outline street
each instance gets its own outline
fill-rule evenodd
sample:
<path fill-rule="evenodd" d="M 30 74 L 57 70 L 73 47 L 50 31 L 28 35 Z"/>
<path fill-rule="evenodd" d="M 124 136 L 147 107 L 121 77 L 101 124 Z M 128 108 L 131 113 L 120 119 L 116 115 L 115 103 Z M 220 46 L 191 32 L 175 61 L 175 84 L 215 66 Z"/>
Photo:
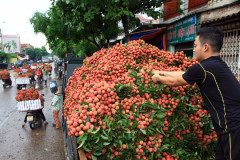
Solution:
<path fill-rule="evenodd" d="M 17 102 L 15 98 L 17 91 L 16 83 L 12 75 L 12 71 L 10 71 L 13 83 L 13 87 L 4 89 L 0 81 L 0 160 L 65 160 L 64 144 L 63 133 L 62 128 L 57 129 L 52 125 L 54 122 L 53 116 L 50 104 L 53 95 L 50 91 L 49 82 L 53 80 L 57 80 L 58 86 L 61 86 L 60 81 L 56 79 L 55 71 L 52 71 L 52 76 L 48 78 L 48 83 L 46 87 L 42 82 L 42 86 L 38 89 L 40 94 L 44 94 L 45 102 L 45 106 L 43 112 L 48 122 L 48 126 L 43 126 L 34 130 L 31 130 L 28 123 L 22 129 L 22 125 L 26 112 L 19 112 L 17 109 Z M 61 121 L 61 112 L 59 115 Z M 30 86 L 28 84 L 27 88 Z"/>

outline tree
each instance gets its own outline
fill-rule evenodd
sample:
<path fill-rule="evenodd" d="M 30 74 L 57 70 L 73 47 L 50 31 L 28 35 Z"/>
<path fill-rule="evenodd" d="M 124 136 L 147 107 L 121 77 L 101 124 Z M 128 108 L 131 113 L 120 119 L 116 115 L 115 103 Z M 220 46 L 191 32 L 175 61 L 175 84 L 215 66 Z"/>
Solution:
<path fill-rule="evenodd" d="M 11 58 L 17 58 L 17 55 L 15 54 L 7 53 L 0 51 L 0 62 L 7 61 L 5 62 L 9 63 Z"/>
<path fill-rule="evenodd" d="M 26 48 L 26 54 L 29 55 L 29 59 L 33 60 L 40 59 L 41 59 L 42 56 L 46 56 L 50 54 L 48 53 L 45 47 L 37 48 L 32 47 L 30 48 Z"/>
<path fill-rule="evenodd" d="M 116 0 L 112 1 L 106 0 L 100 0 L 102 1 L 96 0 L 89 1 L 81 0 L 59 0 L 57 1 L 53 0 L 53 4 L 61 4 L 56 6 L 59 11 L 63 16 L 66 20 L 66 24 L 70 26 L 78 26 L 78 30 L 82 30 L 86 31 L 90 26 L 90 34 L 92 28 L 96 30 L 100 29 L 101 30 L 104 28 L 102 24 L 107 26 L 112 23 L 120 22 L 121 21 L 123 25 L 124 32 L 126 36 L 126 40 L 129 41 L 130 39 L 129 32 L 131 24 L 136 21 L 135 15 L 139 13 L 146 13 L 147 15 L 156 19 L 163 15 L 161 10 L 155 10 L 162 6 L 165 0 Z M 178 0 L 179 5 L 181 2 L 181 0 Z M 98 23 L 102 21 L 104 23 Z"/>
<path fill-rule="evenodd" d="M 74 15 L 63 16 L 63 12 L 68 12 L 60 10 L 62 9 L 66 10 L 68 8 L 64 2 L 59 1 L 54 3 L 50 11 L 44 13 L 36 12 L 30 20 L 34 27 L 34 30 L 36 33 L 41 32 L 46 35 L 50 48 L 52 49 L 57 46 L 60 41 L 64 41 L 67 50 L 70 50 L 72 44 L 78 44 L 82 40 L 87 40 L 95 45 L 100 49 L 105 46 L 105 41 L 109 41 L 112 38 L 116 38 L 119 32 L 118 25 L 117 21 L 109 23 L 104 22 L 102 16 L 95 19 L 91 24 L 87 22 L 83 21 L 76 21 L 76 23 L 81 23 L 81 24 L 85 23 L 85 26 L 81 25 L 70 22 L 70 18 L 69 17 Z M 81 15 L 78 19 L 82 19 Z"/>
<path fill-rule="evenodd" d="M 0 51 L 0 62 L 2 62 L 7 58 L 7 54 L 4 52 Z"/>
<path fill-rule="evenodd" d="M 126 38 L 127 43 L 130 40 L 129 31 L 140 25 L 139 19 L 134 15 L 140 13 L 145 13 L 150 16 L 156 19 L 162 16 L 162 12 L 155 9 L 160 7 L 166 0 L 116 0 L 112 1 L 106 0 L 93 0 L 89 1 L 83 0 L 52 0 L 52 6 L 48 12 L 44 13 L 36 12 L 30 20 L 31 24 L 33 24 L 34 30 L 36 33 L 41 32 L 47 37 L 48 42 L 51 49 L 58 48 L 60 42 L 62 47 L 66 48 L 66 51 L 73 51 L 73 45 L 81 44 L 81 40 L 86 40 L 92 43 L 99 49 L 107 47 L 110 40 L 115 38 L 124 31 Z M 120 21 L 122 24 L 122 28 L 119 24 Z"/>
<path fill-rule="evenodd" d="M 70 54 L 74 54 L 78 57 L 82 57 L 83 58 L 87 56 L 91 56 L 92 54 L 98 50 L 98 48 L 92 43 L 87 40 L 82 40 L 78 43 L 76 43 L 70 42 L 71 50 L 72 51 L 67 51 L 66 45 L 65 45 L 64 41 L 61 41 L 56 44 L 58 45 L 52 48 L 54 54 L 58 56 L 60 58 L 64 58 L 67 52 L 68 56 Z"/>

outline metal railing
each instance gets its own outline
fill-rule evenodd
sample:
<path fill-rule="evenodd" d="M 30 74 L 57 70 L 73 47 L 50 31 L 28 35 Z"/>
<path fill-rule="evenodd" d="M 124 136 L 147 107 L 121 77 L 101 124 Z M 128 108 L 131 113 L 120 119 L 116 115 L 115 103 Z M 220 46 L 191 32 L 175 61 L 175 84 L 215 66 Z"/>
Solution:
<path fill-rule="evenodd" d="M 228 66 L 231 70 L 235 76 L 239 78 L 239 69 L 240 45 L 240 29 L 236 29 L 234 30 L 225 31 L 224 34 L 224 38 L 222 50 L 221 49 L 220 55 L 223 60 Z"/>

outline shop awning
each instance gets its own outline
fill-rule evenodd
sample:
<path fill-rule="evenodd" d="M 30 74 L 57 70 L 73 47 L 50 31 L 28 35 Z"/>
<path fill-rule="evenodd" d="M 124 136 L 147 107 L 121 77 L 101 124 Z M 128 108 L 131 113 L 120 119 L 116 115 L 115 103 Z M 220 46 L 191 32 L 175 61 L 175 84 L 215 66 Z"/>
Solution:
<path fill-rule="evenodd" d="M 160 30 L 152 30 L 154 31 L 145 32 L 132 35 L 130 35 L 130 39 L 133 40 L 134 39 L 135 40 L 145 36 L 156 32 Z"/>
<path fill-rule="evenodd" d="M 147 41 L 157 36 L 157 35 L 162 33 L 163 31 L 164 30 L 159 30 L 157 31 L 152 33 L 141 37 L 138 39 L 141 39 L 145 41 Z"/>
<path fill-rule="evenodd" d="M 133 40 L 141 39 L 147 42 L 148 41 L 154 38 L 160 34 L 162 34 L 164 35 L 160 38 L 162 38 L 162 42 L 160 46 L 158 47 L 161 49 L 166 50 L 166 46 L 165 33 L 163 33 L 163 29 L 159 29 L 161 30 L 156 30 L 148 32 L 144 32 L 144 33 L 137 34 L 130 36 L 131 41 L 132 40 L 135 39 Z"/>
<path fill-rule="evenodd" d="M 20 56 L 17 56 L 17 58 L 21 60 L 28 59 L 29 57 L 29 55 L 25 55 L 27 56 L 24 58 Z"/>

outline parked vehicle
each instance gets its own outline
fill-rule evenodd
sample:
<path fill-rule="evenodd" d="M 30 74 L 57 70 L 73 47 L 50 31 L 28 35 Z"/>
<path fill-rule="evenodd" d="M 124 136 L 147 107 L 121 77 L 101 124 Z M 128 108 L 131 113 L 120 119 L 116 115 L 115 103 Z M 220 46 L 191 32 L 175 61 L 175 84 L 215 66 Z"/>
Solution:
<path fill-rule="evenodd" d="M 10 73 L 6 70 L 2 70 L 4 71 L 0 71 L 0 80 L 2 80 L 3 89 L 4 88 L 11 87 L 12 83 L 10 76 Z"/>
<path fill-rule="evenodd" d="M 8 70 L 13 70 L 15 68 L 15 64 L 14 63 L 10 63 L 8 66 Z"/>
<path fill-rule="evenodd" d="M 27 84 L 17 84 L 17 90 L 27 89 L 26 88 Z"/>
<path fill-rule="evenodd" d="M 3 88 L 8 88 L 12 86 L 12 80 L 10 79 L 2 79 Z"/>
<path fill-rule="evenodd" d="M 34 84 L 35 82 L 36 81 L 34 76 L 29 76 L 30 84 Z"/>
<path fill-rule="evenodd" d="M 62 66 L 62 61 L 58 61 L 57 64 L 57 66 Z"/>
<path fill-rule="evenodd" d="M 6 63 L 0 63 L 0 69 L 7 69 L 8 68 L 8 64 Z"/>
<path fill-rule="evenodd" d="M 31 129 L 34 129 L 39 127 L 42 126 L 42 117 L 39 111 L 40 110 L 37 110 L 33 111 L 28 111 L 27 114 L 27 122 L 28 122 Z"/>

